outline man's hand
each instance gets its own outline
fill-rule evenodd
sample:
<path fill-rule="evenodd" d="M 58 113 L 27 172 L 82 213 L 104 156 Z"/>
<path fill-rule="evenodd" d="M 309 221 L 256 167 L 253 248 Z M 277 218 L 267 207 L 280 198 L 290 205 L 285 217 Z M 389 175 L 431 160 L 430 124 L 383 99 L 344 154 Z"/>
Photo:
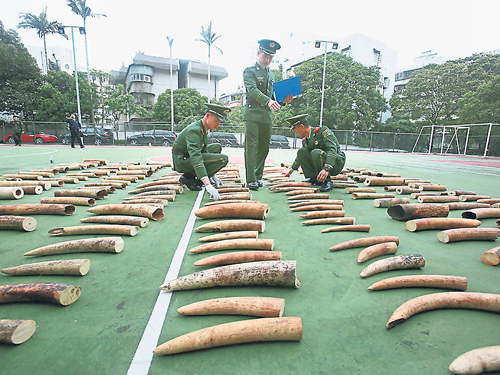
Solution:
<path fill-rule="evenodd" d="M 210 195 L 213 199 L 215 201 L 220 200 L 221 198 L 219 193 L 215 187 L 212 185 L 210 184 L 205 186 L 206 190 Z"/>
<path fill-rule="evenodd" d="M 322 169 L 319 173 L 316 179 L 318 180 L 316 181 L 322 182 L 326 180 L 329 176 L 329 173 L 324 169 Z"/>
<path fill-rule="evenodd" d="M 215 187 L 218 188 L 223 185 L 223 183 L 218 177 L 214 176 L 212 176 L 212 178 L 214 182 Z"/>
<path fill-rule="evenodd" d="M 283 176 L 288 177 L 293 173 L 293 169 L 289 169 L 288 171 L 283 174 L 285 175 Z"/>
<path fill-rule="evenodd" d="M 291 102 L 293 99 L 293 95 L 289 94 L 291 95 L 287 95 L 285 100 L 283 102 L 287 104 Z"/>
<path fill-rule="evenodd" d="M 271 99 L 268 103 L 269 108 L 274 111 L 279 110 L 281 108 L 280 104 L 276 101 L 272 100 Z"/>

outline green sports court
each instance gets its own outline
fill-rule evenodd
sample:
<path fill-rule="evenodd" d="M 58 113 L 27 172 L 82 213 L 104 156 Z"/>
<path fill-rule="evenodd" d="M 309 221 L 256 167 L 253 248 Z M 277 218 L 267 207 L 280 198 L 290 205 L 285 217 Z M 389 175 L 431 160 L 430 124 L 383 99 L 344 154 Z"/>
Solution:
<path fill-rule="evenodd" d="M 296 260 L 300 288 L 258 287 L 231 287 L 190 290 L 169 293 L 158 290 L 167 277 L 187 275 L 205 268 L 192 265 L 207 254 L 192 254 L 187 250 L 200 244 L 199 238 L 208 234 L 191 230 L 208 221 L 194 217 L 193 210 L 209 202 L 208 194 L 186 190 L 164 208 L 165 219 L 151 222 L 134 237 L 124 237 L 124 250 L 117 254 L 88 253 L 26 258 L 25 252 L 48 244 L 86 237 L 82 236 L 52 237 L 47 232 L 56 227 L 80 225 L 80 219 L 93 215 L 80 205 L 71 216 L 36 215 L 37 227 L 33 232 L 0 231 L 0 268 L 48 260 L 85 258 L 91 261 L 91 270 L 86 276 L 0 276 L 0 285 L 34 282 L 59 282 L 81 286 L 82 294 L 76 302 L 68 306 L 28 303 L 0 304 L 0 319 L 30 319 L 36 321 L 37 329 L 30 339 L 19 345 L 0 345 L 0 373 L 21 375 L 42 374 L 296 374 L 447 375 L 450 363 L 459 355 L 473 349 L 500 344 L 500 317 L 498 313 L 475 310 L 443 309 L 418 314 L 391 329 L 385 329 L 391 314 L 404 302 L 425 294 L 447 292 L 443 289 L 407 288 L 368 292 L 369 285 L 389 277 L 411 275 L 449 275 L 467 277 L 467 291 L 500 294 L 500 267 L 485 265 L 481 259 L 482 252 L 500 245 L 498 241 L 467 241 L 444 244 L 437 240 L 437 230 L 408 232 L 404 222 L 391 219 L 386 208 L 376 208 L 372 199 L 355 199 L 342 188 L 332 189 L 330 198 L 343 200 L 345 216 L 356 217 L 356 224 L 370 224 L 370 233 L 344 232 L 321 233 L 322 225 L 304 226 L 298 212 L 291 212 L 285 193 L 274 193 L 265 187 L 252 193 L 252 199 L 271 204 L 265 230 L 259 237 L 275 239 L 274 251 L 282 251 L 282 260 Z M 220 347 L 167 356 L 153 354 L 151 349 L 173 338 L 208 326 L 255 318 L 242 316 L 183 316 L 176 311 L 179 307 L 205 299 L 242 296 L 281 297 L 286 301 L 283 317 L 301 317 L 303 326 L 302 340 L 294 342 L 262 342 Z M 346 168 L 361 168 L 427 180 L 458 190 L 470 190 L 500 199 L 500 159 L 403 153 L 347 151 Z M 92 159 L 107 159 L 110 163 L 131 162 L 171 161 L 170 147 L 87 147 L 83 149 L 60 146 L 0 145 L 0 175 Z M 369 264 L 357 264 L 360 248 L 331 252 L 329 247 L 364 236 L 399 236 L 400 243 L 396 255 L 420 254 L 426 259 L 424 268 L 384 272 L 363 279 L 359 274 Z M 267 164 L 293 163 L 297 150 L 270 150 Z M 55 187 L 38 195 L 26 195 L 18 201 L 2 200 L 0 204 L 39 203 L 40 197 L 53 197 Z M 132 184 L 125 189 L 118 189 L 96 204 L 119 203 L 134 188 Z M 240 174 L 244 176 L 243 149 L 223 148 L 230 162 L 240 165 Z M 140 182 L 149 182 L 172 171 L 167 166 Z M 483 219 L 480 227 L 497 228 L 497 219 Z M 462 210 L 451 210 L 449 217 L 461 217 Z M 299 182 L 304 177 L 296 172 L 292 176 Z M 64 188 L 84 186 L 81 182 Z"/>

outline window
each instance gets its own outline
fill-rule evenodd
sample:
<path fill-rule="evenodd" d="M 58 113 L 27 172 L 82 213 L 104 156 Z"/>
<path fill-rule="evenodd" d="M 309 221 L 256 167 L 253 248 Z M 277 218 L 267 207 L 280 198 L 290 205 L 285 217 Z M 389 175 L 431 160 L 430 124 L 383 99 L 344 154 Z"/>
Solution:
<path fill-rule="evenodd" d="M 381 57 L 382 59 L 381 53 L 380 51 L 374 48 L 373 47 L 374 61 L 374 65 L 378 67 L 381 65 Z"/>

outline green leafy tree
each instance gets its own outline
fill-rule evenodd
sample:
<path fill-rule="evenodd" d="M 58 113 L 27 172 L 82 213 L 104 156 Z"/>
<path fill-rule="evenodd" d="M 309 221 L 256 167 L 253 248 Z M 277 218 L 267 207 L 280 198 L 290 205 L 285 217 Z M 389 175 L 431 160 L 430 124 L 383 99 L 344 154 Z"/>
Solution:
<path fill-rule="evenodd" d="M 197 119 L 205 114 L 206 108 L 205 103 L 207 102 L 207 98 L 202 96 L 195 88 L 182 88 L 173 91 L 173 98 L 175 111 L 174 118 L 174 123 L 180 124 L 184 124 L 192 119 Z M 170 107 L 171 103 L 170 94 L 170 89 L 167 89 L 165 92 L 159 95 L 157 100 L 153 107 L 153 117 L 154 121 L 163 122 L 171 122 L 171 112 Z"/>
<path fill-rule="evenodd" d="M 201 33 L 202 39 L 196 39 L 208 45 L 208 93 L 207 97 L 210 98 L 211 76 L 211 64 L 210 60 L 211 56 L 211 47 L 214 46 L 219 52 L 223 53 L 221 49 L 214 45 L 215 41 L 222 36 L 212 32 L 212 20 L 207 28 L 206 31 L 202 25 L 202 29 Z"/>
<path fill-rule="evenodd" d="M 47 8 L 37 16 L 31 13 L 23 12 L 20 13 L 20 17 L 22 20 L 17 27 L 24 29 L 32 29 L 36 31 L 39 37 L 43 39 L 44 51 L 44 56 L 45 64 L 48 68 L 48 60 L 46 42 L 46 36 L 52 34 L 59 34 L 68 39 L 66 35 L 60 32 L 62 26 L 63 26 L 60 22 L 54 21 L 49 21 L 47 18 Z"/>
<path fill-rule="evenodd" d="M 92 84 L 93 90 L 96 94 L 96 100 L 95 107 L 97 110 L 96 120 L 101 123 L 101 127 L 104 127 L 104 123 L 107 116 L 105 101 L 108 96 L 110 92 L 113 88 L 109 85 L 109 81 L 111 77 L 111 74 L 100 70 L 93 69 L 91 70 Z"/>
<path fill-rule="evenodd" d="M 462 123 L 470 123 L 474 124 L 483 123 L 500 123 L 500 75 L 497 75 L 496 77 L 484 83 L 474 92 L 469 92 L 459 101 L 459 105 L 462 109 L 460 113 L 460 119 Z"/>
<path fill-rule="evenodd" d="M 370 129 L 380 121 L 380 113 L 386 111 L 386 103 L 384 98 L 377 89 L 380 78 L 380 73 L 376 67 L 367 67 L 355 62 L 349 57 L 336 53 L 330 53 L 327 57 L 324 102 L 323 124 L 333 129 L 342 129 L 365 130 Z M 320 115 L 323 66 L 323 57 L 319 56 L 302 64 L 295 69 L 295 74 L 301 76 L 303 95 L 291 103 L 297 112 L 308 113 L 310 122 L 318 125 Z"/>
<path fill-rule="evenodd" d="M 37 108 L 35 119 L 41 121 L 62 121 L 68 114 L 77 112 L 77 100 L 75 82 L 74 76 L 62 71 L 58 72 L 49 71 L 44 78 L 44 82 L 37 94 L 38 98 Z M 90 113 L 92 106 L 91 92 L 92 88 L 88 83 L 84 74 L 79 72 L 78 79 L 82 118 L 89 118 Z"/>
<path fill-rule="evenodd" d="M 17 33 L 13 30 L 5 30 L 2 22 L 0 20 L 0 112 L 5 112 L 15 114 L 23 114 L 25 118 L 32 118 L 33 114 L 36 109 L 37 96 L 36 93 L 41 83 L 41 73 L 34 58 L 30 54 L 21 42 Z"/>
<path fill-rule="evenodd" d="M 124 92 L 123 85 L 118 85 L 109 90 L 109 94 L 104 100 L 106 108 L 106 111 L 113 123 L 114 130 L 118 139 L 119 123 L 120 119 L 125 115 L 126 121 L 129 121 L 131 116 L 136 114 L 140 116 L 147 116 L 148 112 L 146 109 L 135 103 L 134 97 L 130 94 Z"/>

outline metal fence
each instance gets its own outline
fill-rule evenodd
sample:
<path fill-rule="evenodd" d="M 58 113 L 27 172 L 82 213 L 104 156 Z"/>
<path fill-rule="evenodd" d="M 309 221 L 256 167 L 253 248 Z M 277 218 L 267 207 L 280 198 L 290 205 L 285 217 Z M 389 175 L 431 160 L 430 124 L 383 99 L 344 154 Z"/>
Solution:
<path fill-rule="evenodd" d="M 489 133 L 480 127 L 471 127 L 468 131 L 468 137 L 464 135 L 465 129 L 458 129 L 457 134 L 449 132 L 431 139 L 431 134 L 378 132 L 370 131 L 334 130 L 336 136 L 344 150 L 352 150 L 396 152 L 410 152 L 444 154 L 463 154 L 485 156 L 485 145 L 489 144 L 487 151 L 487 156 L 500 156 L 500 126 L 495 126 Z M 131 136 L 154 130 L 172 130 L 171 124 L 163 123 L 121 123 L 116 126 L 110 125 L 95 125 L 85 126 L 84 129 L 92 129 L 96 132 L 104 130 L 112 135 L 112 139 L 103 144 L 124 145 L 131 144 L 127 139 Z M 37 144 L 43 144 L 47 143 L 43 134 L 57 136 L 57 143 L 66 143 L 69 138 L 69 132 L 66 122 L 45 122 L 23 121 L 26 129 L 25 136 L 30 135 L 30 142 Z M 223 123 L 215 132 L 222 133 L 234 133 L 240 148 L 244 143 L 244 125 Z M 285 135 L 288 139 L 290 148 L 295 149 L 302 147 L 302 142 L 291 129 L 283 127 L 272 127 L 272 133 L 276 135 Z M 12 142 L 13 129 L 10 123 L 0 124 L 0 142 Z M 175 124 L 172 129 L 176 135 L 187 126 Z M 87 141 L 86 144 L 102 144 L 96 141 Z M 159 147 L 166 145 L 158 142 Z"/>

